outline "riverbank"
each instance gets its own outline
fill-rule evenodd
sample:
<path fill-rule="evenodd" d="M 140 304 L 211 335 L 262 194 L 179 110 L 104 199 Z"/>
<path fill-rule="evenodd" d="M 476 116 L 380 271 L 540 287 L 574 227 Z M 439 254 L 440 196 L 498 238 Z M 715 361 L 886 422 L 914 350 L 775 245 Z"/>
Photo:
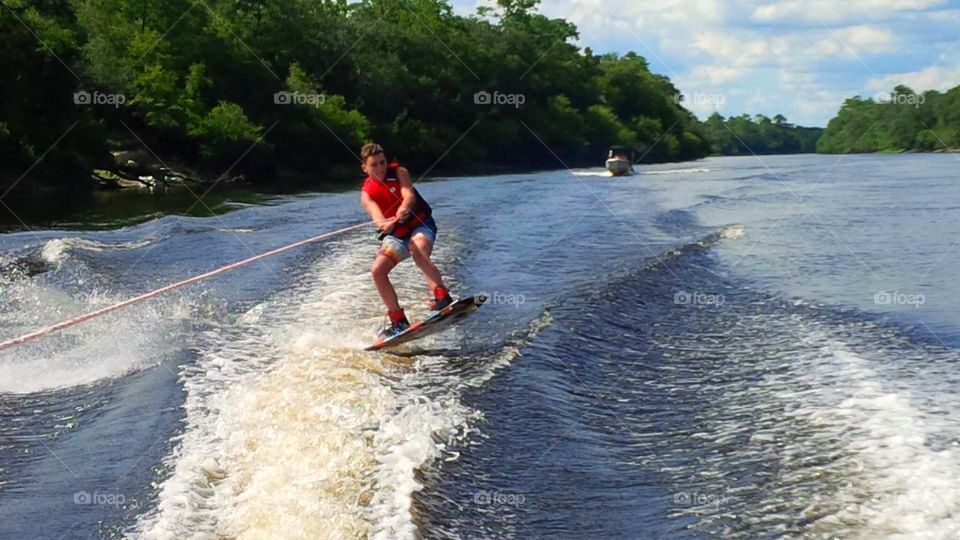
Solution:
<path fill-rule="evenodd" d="M 49 228 L 105 230 L 134 224 L 166 215 L 180 214 L 198 217 L 218 215 L 253 204 L 268 204 L 277 197 L 316 193 L 337 193 L 356 189 L 363 176 L 358 167 L 336 166 L 314 176 L 288 171 L 256 182 L 246 177 L 202 178 L 190 167 L 170 165 L 174 171 L 165 182 L 157 181 L 161 174 L 171 172 L 166 165 L 150 158 L 145 153 L 118 153 L 119 158 L 131 161 L 122 179 L 90 180 L 90 188 L 82 191 L 52 188 L 15 191 L 3 198 L 6 208 L 0 207 L 0 232 L 10 232 L 34 227 Z M 544 167 L 536 168 L 491 164 L 462 164 L 451 166 L 436 163 L 422 168 L 411 164 L 411 173 L 416 182 L 425 182 L 453 178 L 563 171 L 563 167 Z M 587 168 L 598 164 L 578 161 L 566 165 L 577 168 Z M 699 160 L 688 160 L 671 163 L 691 163 Z M 424 171 L 431 176 L 420 178 Z M 114 173 L 100 171 L 101 176 Z"/>
<path fill-rule="evenodd" d="M 254 182 L 243 177 L 201 179 L 190 173 L 187 181 L 175 177 L 160 189 L 143 180 L 137 182 L 127 181 L 116 187 L 99 186 L 83 192 L 59 189 L 13 192 L 4 198 L 5 208 L 0 208 L 0 232 L 11 232 L 31 227 L 103 230 L 127 226 L 166 215 L 177 214 L 199 217 L 219 215 L 253 204 L 268 204 L 281 196 L 317 193 L 335 193 L 353 190 L 363 175 L 347 165 L 326 171 L 323 177 L 289 173 L 274 177 L 269 181 Z M 428 177 L 418 180 L 424 182 L 450 178 L 562 171 L 562 167 L 532 169 L 527 167 L 477 164 L 474 170 L 468 172 L 462 167 L 445 167 L 437 163 Z M 927 152 L 916 150 L 863 153 L 854 155 L 909 155 L 929 153 L 960 153 L 960 149 L 941 149 Z M 163 164 L 151 162 L 146 166 L 139 166 L 141 171 L 157 171 Z M 779 156 L 816 154 L 764 154 L 763 159 Z M 589 168 L 593 163 L 578 163 L 570 165 L 579 168 Z M 120 154 L 124 158 L 143 159 L 143 155 Z M 702 161 L 698 159 L 670 163 L 692 163 Z M 638 167 L 638 172 L 655 164 L 646 164 Z M 418 170 L 412 169 L 415 180 L 420 174 Z M 711 158 L 726 157 L 714 154 Z"/>

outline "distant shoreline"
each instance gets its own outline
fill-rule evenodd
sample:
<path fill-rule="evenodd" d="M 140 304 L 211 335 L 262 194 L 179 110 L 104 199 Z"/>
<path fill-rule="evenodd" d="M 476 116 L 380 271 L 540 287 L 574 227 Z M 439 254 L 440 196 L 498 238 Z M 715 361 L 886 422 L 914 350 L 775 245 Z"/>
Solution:
<path fill-rule="evenodd" d="M 354 167 L 338 166 L 327 171 L 323 180 L 302 173 L 294 174 L 279 173 L 269 182 L 248 180 L 242 176 L 224 179 L 191 177 L 187 182 L 172 181 L 167 186 L 168 191 L 184 190 L 189 188 L 200 189 L 235 187 L 246 191 L 266 193 L 338 192 L 349 190 L 354 182 L 359 182 L 363 176 L 358 167 L 354 175 Z M 22 179 L 20 188 L 10 192 L 8 198 L 27 200 L 37 197 L 60 196 L 81 193 L 94 193 L 102 191 L 119 191 L 152 193 L 148 183 L 127 181 L 108 187 L 95 185 L 93 179 L 85 189 L 71 188 L 60 185 L 38 184 L 29 189 L 21 189 L 30 180 Z M 430 171 L 430 175 L 422 180 L 510 174 L 525 174 L 547 171 L 561 170 L 566 167 L 535 167 L 496 165 L 488 165 L 471 169 L 438 167 Z M 692 163 L 706 158 L 731 157 L 810 155 L 866 155 L 949 154 L 960 153 L 960 148 L 952 149 L 858 152 L 849 152 L 842 154 L 819 152 L 712 154 L 697 159 L 634 164 L 638 168 L 675 163 Z M 590 168 L 603 168 L 603 163 L 578 163 L 571 164 L 571 169 Z M 0 190 L 6 191 L 17 178 L 13 176 L 10 180 L 0 185 Z M 411 172 L 416 179 L 420 174 L 415 166 L 411 165 Z"/>
<path fill-rule="evenodd" d="M 361 175 L 348 173 L 338 179 L 325 181 L 261 184 L 238 182 L 217 185 L 215 189 L 188 189 L 175 185 L 164 194 L 159 195 L 140 189 L 122 189 L 75 193 L 64 191 L 11 195 L 6 198 L 5 203 L 13 211 L 0 212 L 0 233 L 21 231 L 31 228 L 61 228 L 74 230 L 113 229 L 131 225 L 166 215 L 189 215 L 195 217 L 210 217 L 250 205 L 264 204 L 275 198 L 295 195 L 344 193 L 357 189 Z M 433 171 L 419 182 L 426 183 L 468 177 L 481 177 L 501 175 L 533 175 L 564 170 L 564 166 L 552 168 L 530 168 L 494 171 L 465 172 Z M 635 176 L 622 177 L 639 179 L 647 173 L 673 165 L 681 167 L 711 158 L 771 158 L 783 156 L 822 156 L 827 159 L 832 154 L 793 153 L 789 154 L 742 155 L 732 156 L 715 155 L 693 160 L 638 165 Z M 943 154 L 948 152 L 876 152 L 860 155 Z M 604 170 L 602 165 L 594 164 L 573 169 Z M 196 195 L 204 194 L 204 204 L 196 204 Z M 415 180 L 420 176 L 415 168 L 412 173 Z"/>

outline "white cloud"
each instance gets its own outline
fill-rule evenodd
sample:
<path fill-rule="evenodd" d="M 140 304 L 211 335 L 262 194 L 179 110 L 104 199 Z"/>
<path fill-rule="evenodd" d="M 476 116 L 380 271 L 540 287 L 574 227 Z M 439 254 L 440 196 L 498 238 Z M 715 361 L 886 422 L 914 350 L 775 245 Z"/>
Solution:
<path fill-rule="evenodd" d="M 695 63 L 673 78 L 684 93 L 711 93 L 721 86 L 759 87 L 762 81 L 781 85 L 776 92 L 791 95 L 801 90 L 808 96 L 823 88 L 817 74 L 817 68 L 822 62 L 834 59 L 863 62 L 861 70 L 869 77 L 874 71 L 865 59 L 879 52 L 892 50 L 895 40 L 893 34 L 886 30 L 860 25 L 833 30 L 819 29 L 795 32 L 782 36 L 759 35 L 753 38 L 754 31 L 722 32 L 705 32 L 695 36 L 687 48 L 673 52 L 679 55 L 685 55 Z M 762 104 L 758 96 L 741 106 L 750 107 Z M 795 96 L 786 101 L 806 102 L 810 97 Z M 768 87 L 761 94 L 770 96 L 771 92 Z M 745 92 L 744 99 L 753 93 Z M 781 106 L 784 100 L 776 100 Z M 696 114 L 701 112 L 692 108 Z"/>
<path fill-rule="evenodd" d="M 782 69 L 777 72 L 776 81 L 777 94 L 780 98 L 775 110 L 784 111 L 789 111 L 788 117 L 793 121 L 800 123 L 809 123 L 807 119 L 820 119 L 829 118 L 835 114 L 846 99 L 858 93 L 858 88 L 850 87 L 827 89 L 816 72 L 805 72 Z"/>
<path fill-rule="evenodd" d="M 954 22 L 960 19 L 960 10 L 954 9 L 947 9 L 921 14 L 922 18 L 935 21 L 947 21 Z"/>
<path fill-rule="evenodd" d="M 740 79 L 748 72 L 746 69 L 726 66 L 699 65 L 691 69 L 691 77 L 696 78 L 705 79 L 711 86 L 720 85 L 736 80 Z"/>
<path fill-rule="evenodd" d="M 842 39 L 851 46 L 861 50 L 868 49 L 874 51 L 882 51 L 889 50 L 895 41 L 892 32 L 864 25 L 858 25 L 845 28 L 833 33 L 837 39 Z"/>
<path fill-rule="evenodd" d="M 793 36 L 789 46 L 808 62 L 822 61 L 833 58 L 845 60 L 859 60 L 872 74 L 873 69 L 866 60 L 872 56 L 893 51 L 897 40 L 891 31 L 884 29 L 862 25 L 857 25 L 833 30 L 823 29 Z"/>
<path fill-rule="evenodd" d="M 800 99 L 793 102 L 793 106 L 790 112 L 791 120 L 797 123 L 808 125 L 819 123 L 824 126 L 826 121 L 835 116 L 845 100 L 858 93 L 855 87 L 842 90 L 817 90 L 813 92 L 801 94 Z M 817 119 L 813 122 L 807 121 L 809 119 Z"/>
<path fill-rule="evenodd" d="M 944 89 L 960 84 L 960 62 L 954 67 L 939 66 L 906 73 L 890 74 L 891 60 L 898 65 L 925 64 L 935 59 L 928 56 L 938 44 L 945 48 L 960 25 L 960 12 L 956 4 L 941 0 L 653 0 L 542 0 L 538 10 L 549 17 L 561 17 L 576 24 L 580 33 L 579 44 L 599 51 L 636 52 L 646 57 L 656 71 L 670 77 L 685 96 L 724 94 L 726 103 L 685 103 L 686 107 L 702 117 L 717 109 L 726 115 L 743 113 L 785 114 L 792 122 L 823 125 L 848 97 L 889 89 L 903 82 L 918 90 L 932 88 Z M 463 7 L 477 0 L 453 0 Z M 490 5 L 493 0 L 480 0 L 479 5 Z"/>
<path fill-rule="evenodd" d="M 954 66 L 932 66 L 921 70 L 910 72 L 891 74 L 873 78 L 867 82 L 866 87 L 870 90 L 878 92 L 888 92 L 898 85 L 905 85 L 917 92 L 932 90 L 944 91 L 960 85 L 960 60 L 955 60 Z"/>
<path fill-rule="evenodd" d="M 885 18 L 900 12 L 919 11 L 942 5 L 946 0 L 846 0 L 842 1 L 830 0 L 787 0 L 760 5 L 753 10 L 752 19 L 759 22 L 774 22 L 789 14 L 805 21 L 831 23 L 852 20 L 860 21 L 867 19 Z"/>
<path fill-rule="evenodd" d="M 581 45 L 594 46 L 615 34 L 626 41 L 635 43 L 632 49 L 644 54 L 649 54 L 647 44 L 652 45 L 678 39 L 682 40 L 694 30 L 724 27 L 729 16 L 737 16 L 731 3 L 720 0 L 648 0 L 642 3 L 626 0 L 604 0 L 598 4 L 596 0 L 544 0 L 538 10 L 546 16 L 561 17 L 576 24 L 581 36 Z"/>
<path fill-rule="evenodd" d="M 861 25 L 832 30 L 815 28 L 809 30 L 795 31 L 786 35 L 763 35 L 755 31 L 713 32 L 700 34 L 694 37 L 694 48 L 703 53 L 707 53 L 717 60 L 738 66 L 787 65 L 805 64 L 830 58 L 856 59 L 892 50 L 896 40 L 889 30 Z"/>

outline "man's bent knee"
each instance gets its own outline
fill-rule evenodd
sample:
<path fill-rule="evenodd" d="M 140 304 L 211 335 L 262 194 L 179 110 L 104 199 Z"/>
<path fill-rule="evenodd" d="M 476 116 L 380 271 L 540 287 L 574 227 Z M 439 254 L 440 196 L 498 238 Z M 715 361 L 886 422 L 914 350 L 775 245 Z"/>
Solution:
<path fill-rule="evenodd" d="M 371 273 L 374 278 L 382 278 L 386 277 L 395 265 L 394 261 L 387 257 L 378 257 L 373 264 L 371 268 Z"/>
<path fill-rule="evenodd" d="M 425 262 L 428 258 L 418 245 L 417 247 L 411 243 L 409 249 L 411 257 L 418 266 Z"/>
<path fill-rule="evenodd" d="M 418 236 L 410 240 L 409 251 L 416 262 L 420 262 L 429 259 L 432 248 L 432 244 L 430 240 L 424 236 Z"/>

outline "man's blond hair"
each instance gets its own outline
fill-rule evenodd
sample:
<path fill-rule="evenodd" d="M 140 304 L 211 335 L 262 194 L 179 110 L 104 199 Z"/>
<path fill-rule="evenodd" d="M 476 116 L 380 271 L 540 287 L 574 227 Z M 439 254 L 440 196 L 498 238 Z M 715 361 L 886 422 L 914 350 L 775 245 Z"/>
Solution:
<path fill-rule="evenodd" d="M 370 142 L 363 145 L 361 149 L 360 155 L 361 161 L 365 163 L 368 158 L 378 154 L 383 153 L 383 148 L 378 144 Z"/>

